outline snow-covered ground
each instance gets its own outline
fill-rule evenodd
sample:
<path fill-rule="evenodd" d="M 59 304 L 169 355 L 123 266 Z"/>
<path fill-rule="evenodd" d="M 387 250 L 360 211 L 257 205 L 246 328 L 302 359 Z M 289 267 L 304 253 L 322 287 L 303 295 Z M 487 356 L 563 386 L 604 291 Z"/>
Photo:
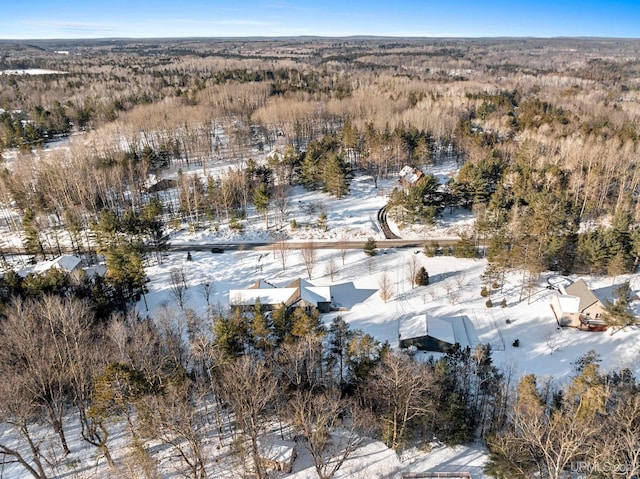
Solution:
<path fill-rule="evenodd" d="M 404 320 L 423 313 L 440 317 L 465 316 L 473 325 L 480 342 L 492 344 L 495 362 L 520 374 L 531 373 L 563 379 L 569 375 L 574 360 L 592 348 L 601 355 L 603 369 L 628 367 L 640 374 L 640 328 L 629 328 L 613 335 L 558 328 L 550 306 L 553 290 L 547 287 L 576 280 L 549 273 L 543 274 L 537 288 L 531 293 L 522 290 L 522 274 L 517 272 L 507 275 L 504 284 L 492 294 L 494 308 L 487 308 L 480 292 L 482 285 L 480 277 L 488 264 L 482 259 L 458 259 L 451 257 L 427 257 L 414 248 L 383 248 L 377 256 L 368 259 L 361 250 L 348 250 L 343 265 L 338 243 L 342 239 L 384 238 L 376 220 L 376 212 L 386 203 L 388 194 L 397 184 L 396 178 L 384 179 L 376 190 L 370 177 L 363 176 L 354 178 L 349 197 L 339 200 L 318 191 L 309 192 L 298 186 L 291 193 L 289 219 L 296 219 L 297 229 L 282 225 L 288 240 L 310 240 L 336 243 L 336 250 L 320 249 L 311 280 L 318 286 L 353 283 L 356 291 L 377 291 L 380 277 L 385 271 L 394 284 L 395 296 L 385 304 L 378 294 L 370 294 L 363 300 L 344 300 L 353 306 L 341 314 L 352 327 L 364 330 L 380 340 L 397 347 L 399 325 Z M 214 282 L 216 291 L 214 303 L 226 308 L 229 300 L 227 292 L 231 289 L 242 289 L 262 278 L 282 284 L 307 274 L 299 251 L 289 250 L 285 270 L 275 250 L 246 250 L 220 254 L 192 253 L 193 261 L 185 266 L 191 286 L 187 305 L 202 314 L 206 306 L 195 286 L 202 281 Z M 273 234 L 265 232 L 263 217 L 250 210 L 244 233 L 238 234 L 223 228 L 189 232 L 185 229 L 172 235 L 171 241 L 177 243 L 257 241 L 273 238 Z M 433 227 L 406 231 L 390 224 L 401 236 L 409 239 L 452 238 L 473 223 L 473 215 L 466 210 L 445 214 Z M 169 290 L 169 270 L 186 262 L 186 253 L 169 255 L 163 265 L 150 267 L 147 272 L 151 280 L 148 301 L 151 316 L 157 305 L 173 302 Z M 432 282 L 428 287 L 412 288 L 408 279 L 410 262 L 426 267 Z M 583 278 L 600 299 L 612 298 L 613 279 L 606 277 Z M 451 160 L 425 169 L 445 182 L 456 172 L 457 164 Z M 628 275 L 615 278 L 616 285 L 628 279 L 635 293 L 640 289 L 640 276 Z M 332 259 L 340 266 L 333 283 L 325 268 Z M 320 230 L 316 225 L 321 211 L 327 215 L 327 231 Z M 323 316 L 328 323 L 333 319 L 334 313 Z M 504 308 L 498 306 L 503 298 L 508 305 Z M 518 338 L 520 347 L 512 346 Z"/>
<path fill-rule="evenodd" d="M 388 341 L 394 347 L 398 347 L 398 331 L 401 322 L 423 313 L 438 317 L 467 317 L 473 325 L 480 342 L 491 344 L 495 363 L 514 370 L 519 375 L 529 373 L 563 379 L 571 373 L 573 360 L 593 349 L 601 355 L 603 369 L 628 367 L 640 375 L 640 328 L 631 327 L 612 335 L 608 332 L 591 332 L 559 328 L 550 306 L 553 290 L 547 288 L 547 284 L 557 282 L 558 276 L 550 273 L 543 275 L 540 283 L 530 296 L 521 288 L 521 273 L 507 275 L 503 287 L 492 292 L 493 308 L 487 308 L 480 292 L 482 285 L 480 276 L 488 264 L 482 259 L 458 259 L 451 257 L 427 257 L 414 249 L 389 248 L 371 259 L 360 250 L 347 250 L 343 267 L 340 249 L 317 249 L 318 258 L 310 281 L 319 286 L 341 285 L 339 302 L 351 308 L 346 311 L 322 315 L 327 324 L 339 313 L 353 329 L 361 329 L 381 341 Z M 220 254 L 205 252 L 191 252 L 192 261 L 187 261 L 187 253 L 169 253 L 162 265 L 155 265 L 147 269 L 150 280 L 147 298 L 148 312 L 142 302 L 138 306 L 141 314 L 153 316 L 159 307 L 178 308 L 177 304 L 170 291 L 170 270 L 182 266 L 186 274 L 188 289 L 186 306 L 201 314 L 206 314 L 206 303 L 197 286 L 203 282 L 213 283 L 215 292 L 211 296 L 211 304 L 226 308 L 229 303 L 228 290 L 246 288 L 261 278 L 281 285 L 300 277 L 307 279 L 305 265 L 298 250 L 289 250 L 284 271 L 279 256 L 268 249 L 231 251 Z M 410 265 L 413 261 L 427 269 L 431 282 L 429 286 L 412 288 L 408 280 Z M 613 282 L 611 278 L 584 278 L 599 298 L 612 298 Z M 386 272 L 394 286 L 394 297 L 385 303 L 378 293 L 379 278 Z M 636 275 L 616 277 L 616 285 L 628 279 L 635 293 L 640 289 L 640 278 Z M 339 266 L 333 283 L 326 267 L 331 259 Z M 504 308 L 498 306 L 504 297 L 508 305 Z M 520 347 L 512 346 L 517 338 Z"/>
<path fill-rule="evenodd" d="M 484 259 L 458 259 L 451 257 L 427 257 L 415 248 L 382 248 L 377 256 L 369 258 L 360 250 L 347 250 L 343 263 L 340 249 L 335 249 L 320 249 L 310 280 L 318 286 L 342 285 L 340 303 L 349 306 L 348 310 L 324 315 L 323 320 L 328 323 L 339 313 L 353 329 L 360 329 L 397 348 L 399 327 L 402 321 L 424 313 L 438 317 L 466 317 L 472 325 L 479 342 L 492 344 L 494 363 L 517 376 L 530 373 L 563 381 L 569 377 L 575 360 L 592 349 L 601 355 L 603 370 L 628 367 L 640 375 L 640 329 L 635 327 L 614 334 L 589 332 L 559 328 L 550 307 L 553 290 L 546 287 L 576 280 L 549 273 L 543 274 L 537 288 L 530 292 L 522 289 L 522 273 L 516 272 L 507 275 L 501 287 L 491 294 L 495 306 L 505 299 L 506 307 L 487 308 L 480 293 L 482 282 L 480 276 L 488 265 Z M 169 289 L 170 269 L 183 266 L 187 276 L 188 294 L 186 306 L 204 315 L 207 306 L 197 286 L 204 282 L 214 283 L 215 291 L 210 302 L 224 309 L 229 303 L 228 290 L 245 288 L 262 278 L 280 285 L 307 274 L 300 250 L 288 250 L 285 269 L 274 249 L 247 249 L 222 253 L 192 252 L 190 262 L 185 252 L 168 254 L 163 264 L 150 267 L 147 271 L 151 280 L 147 297 L 148 312 L 142 303 L 138 305 L 141 313 L 153 316 L 158 308 L 179 308 Z M 350 239 L 372 236 L 383 238 L 375 222 L 375 212 L 386 201 L 364 177 L 353 183 L 353 196 L 344 200 L 334 200 L 324 194 L 296 189 L 292 201 L 301 206 L 292 211 L 299 224 L 310 223 L 289 233 L 289 238 L 334 241 L 346 235 Z M 336 477 L 399 477 L 399 473 L 428 471 L 471 472 L 474 478 L 483 478 L 482 467 L 487 459 L 486 452 L 482 447 L 462 446 L 451 448 L 437 445 L 429 452 L 411 450 L 399 457 L 379 442 L 371 441 L 346 463 Z M 182 232 L 174 237 L 182 242 L 226 241 L 239 239 L 221 232 L 201 231 L 194 234 Z M 613 278 L 587 276 L 586 281 L 601 299 L 612 298 Z M 452 215 L 442 220 L 433 230 L 434 235 L 469 225 L 470 215 Z M 412 288 L 408 278 L 412 262 L 427 269 L 431 282 L 430 286 Z M 386 273 L 394 284 L 394 297 L 385 303 L 378 293 L 379 278 Z M 315 477 L 315 471 L 302 454 L 296 461 L 293 478 Z M 265 238 L 249 232 L 259 231 L 264 222 L 257 216 L 248 222 L 246 240 Z M 321 210 L 327 213 L 329 230 L 323 233 L 311 224 Z M 640 289 L 640 278 L 635 274 L 615 278 L 616 285 L 628 279 L 635 293 Z M 325 267 L 332 260 L 339 265 L 333 282 Z M 309 207 L 304 205 L 315 205 L 311 215 Z M 429 353 L 417 353 L 426 358 Z M 517 338 L 520 346 L 513 346 Z"/>
<path fill-rule="evenodd" d="M 628 367 L 640 375 L 640 328 L 634 327 L 612 335 L 607 332 L 588 332 L 558 328 L 550 306 L 552 291 L 545 286 L 571 280 L 550 273 L 543 275 L 539 287 L 529 296 L 521 288 L 521 274 L 514 273 L 507 276 L 502 288 L 493 292 L 492 299 L 496 305 L 506 298 L 507 307 L 487 308 L 480 292 L 482 285 L 480 276 L 488 263 L 480 259 L 457 259 L 450 257 L 427 257 L 413 249 L 391 248 L 370 259 L 360 250 L 348 250 L 342 267 L 341 250 L 318 250 L 318 260 L 310 280 L 317 285 L 342 285 L 340 302 L 350 306 L 350 310 L 322 315 L 326 324 L 339 313 L 353 329 L 360 329 L 397 348 L 399 323 L 423 312 L 438 317 L 466 316 L 473 325 L 480 342 L 492 344 L 494 363 L 517 376 L 530 373 L 563 381 L 571 375 L 573 361 L 592 349 L 601 355 L 603 370 Z M 161 308 L 179 309 L 169 290 L 171 268 L 184 267 L 188 286 L 187 306 L 204 316 L 207 307 L 197 285 L 206 282 L 214 283 L 211 304 L 224 308 L 228 306 L 230 289 L 246 287 L 261 278 L 280 284 L 307 275 L 299 250 L 289 250 L 285 270 L 272 250 L 248 250 L 219 253 L 191 252 L 192 260 L 188 262 L 186 253 L 169 254 L 163 264 L 150 267 L 147 271 L 151 280 L 147 296 L 148 312 L 143 303 L 137 304 L 141 314 L 153 316 Z M 368 441 L 339 471 L 337 478 L 399 477 L 400 473 L 432 471 L 451 472 L 469 471 L 474 478 L 483 478 L 482 468 L 487 459 L 486 449 L 474 446 L 460 446 L 453 448 L 436 445 L 428 452 L 412 449 L 398 456 L 378 441 Z M 407 276 L 409 265 L 414 260 L 429 271 L 431 285 L 411 289 Z M 584 278 L 600 298 L 610 297 L 614 286 L 612 278 Z M 291 477 L 302 479 L 316 477 L 308 457 L 301 451 Z M 394 297 L 385 303 L 378 294 L 378 280 L 386 272 L 396 287 Z M 636 274 L 616 278 L 616 284 L 629 280 L 635 293 L 640 288 L 640 280 Z M 324 268 L 332 258 L 340 267 L 333 282 Z M 517 338 L 520 347 L 512 346 Z M 416 353 L 426 358 L 429 353 Z"/>
<path fill-rule="evenodd" d="M 627 367 L 640 375 L 640 328 L 634 327 L 614 334 L 586 332 L 558 327 L 550 306 L 553 290 L 546 287 L 577 279 L 546 273 L 532 293 L 522 290 L 522 275 L 518 271 L 508 274 L 500 288 L 492 292 L 493 304 L 506 300 L 506 307 L 487 308 L 480 292 L 482 285 L 480 277 L 488 264 L 482 259 L 458 259 L 450 257 L 427 257 L 415 248 L 382 248 L 377 256 L 369 258 L 360 250 L 347 250 L 343 260 L 338 241 L 343 239 L 384 238 L 376 221 L 376 212 L 387 202 L 387 195 L 397 183 L 395 179 L 383 180 L 377 190 L 371 178 L 357 177 L 352 183 L 349 197 L 338 200 L 320 192 L 309 192 L 300 187 L 291 190 L 289 216 L 279 229 L 265 232 L 263 217 L 250 210 L 241 235 L 222 225 L 191 232 L 186 227 L 172 233 L 170 242 L 187 244 L 264 241 L 286 231 L 287 240 L 310 240 L 336 243 L 336 249 L 320 249 L 310 280 L 317 286 L 333 285 L 340 294 L 336 301 L 347 308 L 343 311 L 323 315 L 327 324 L 339 313 L 353 329 L 360 329 L 397 348 L 401 322 L 420 314 L 442 317 L 464 317 L 474 327 L 469 336 L 492 346 L 494 363 L 517 376 L 529 373 L 564 381 L 571 374 L 573 361 L 592 349 L 601 355 L 603 370 Z M 186 253 L 166 253 L 163 264 L 147 267 L 149 293 L 137 306 L 141 315 L 153 317 L 167 309 L 179 312 L 179 307 L 171 292 L 170 271 L 174 268 L 184 268 L 188 287 L 185 306 L 204 316 L 208 309 L 199 284 L 212 283 L 211 304 L 224 309 L 229 305 L 229 290 L 246 288 L 261 278 L 280 285 L 308 275 L 299 250 L 288 249 L 285 267 L 273 248 L 254 249 L 246 248 L 217 254 L 193 251 L 189 262 Z M 399 477 L 400 473 L 430 471 L 471 472 L 473 478 L 483 478 L 482 467 L 487 458 L 483 448 L 468 446 L 449 448 L 435 443 L 430 451 L 408 450 L 400 458 L 378 441 L 367 441 L 335 476 L 339 478 Z M 453 237 L 473 222 L 472 214 L 458 211 L 443 217 L 436 226 L 420 230 L 398 231 L 403 237 L 427 240 L 434 237 Z M 80 440 L 73 443 L 83 471 L 69 467 L 65 477 L 108 477 L 106 467 L 95 467 L 96 460 Z M 583 278 L 601 299 L 612 297 L 615 279 L 604 277 Z M 428 286 L 412 288 L 408 276 L 414 265 L 426 267 L 432 283 Z M 301 452 L 291 476 L 298 479 L 316 477 L 308 458 Z M 379 278 L 385 273 L 393 283 L 394 296 L 385 303 L 378 293 Z M 445 181 L 455 170 L 454 162 L 437 165 L 432 172 Z M 628 280 L 636 294 L 640 288 L 638 274 L 615 277 L 616 285 Z M 327 231 L 321 231 L 316 225 L 321 211 L 327 215 Z M 326 266 L 333 260 L 339 266 L 333 282 Z M 14 468 L 8 468 L 3 477 L 24 477 Z M 125 439 L 116 435 L 114 445 L 125 444 Z M 292 230 L 288 222 L 294 218 L 299 226 Z M 418 353 L 420 357 L 428 357 L 428 353 Z"/>

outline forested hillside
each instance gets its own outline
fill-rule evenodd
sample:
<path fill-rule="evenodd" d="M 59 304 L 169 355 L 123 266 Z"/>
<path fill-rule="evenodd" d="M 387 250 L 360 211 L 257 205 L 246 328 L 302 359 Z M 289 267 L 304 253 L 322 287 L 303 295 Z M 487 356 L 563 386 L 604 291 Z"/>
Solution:
<path fill-rule="evenodd" d="M 639 41 L 596 39 L 304 39 L 268 40 L 123 40 L 0 42 L 0 70 L 47 69 L 56 74 L 0 74 L 0 250 L 4 272 L 0 286 L 0 369 L 5 379 L 0 387 L 1 461 L 35 478 L 57 477 L 68 464 L 67 430 L 79 424 L 82 437 L 115 476 L 161 478 L 150 446 L 173 450 L 175 471 L 195 479 L 219 477 L 220 467 L 268 477 L 259 442 L 266 434 L 295 436 L 309 454 L 319 478 L 330 479 L 365 436 L 378 438 L 395 451 L 436 439 L 451 444 L 479 440 L 491 449 L 489 472 L 497 477 L 560 477 L 579 461 L 597 467 L 625 464 L 619 478 L 640 474 L 640 394 L 631 370 L 601 371 L 596 353 L 575 359 L 573 378 L 564 385 L 496 368 L 490 347 L 457 348 L 437 360 L 420 361 L 337 319 L 328 325 L 302 309 L 244 312 L 211 307 L 204 318 L 187 309 L 181 317 L 140 318 L 132 306 L 146 294 L 146 265 L 162 262 L 170 230 L 243 230 L 250 214 L 257 212 L 274 241 L 283 241 L 291 220 L 293 187 L 322 191 L 338 199 L 348 198 L 354 178 L 365 178 L 376 188 L 407 165 L 423 170 L 446 159 L 457 162 L 460 170 L 444 184 L 434 176 L 389 193 L 389 214 L 399 225 L 434 224 L 445 211 L 468 209 L 477 219 L 454 251 L 473 257 L 481 245 L 489 261 L 486 277 L 497 283 L 505 271 L 523 271 L 523 281 L 534 282 L 542 271 L 618 275 L 636 271 L 640 257 L 640 66 Z M 55 271 L 19 276 L 8 261 L 17 248 L 34 262 L 69 251 L 90 263 L 104 260 L 108 271 L 103 278 Z M 110 437 L 125 433 L 130 453 L 114 458 Z M 172 283 L 177 297 L 185 283 L 177 271 Z M 200 291 L 209 305 L 209 285 Z"/>
<path fill-rule="evenodd" d="M 465 165 L 444 191 L 434 196 L 433 184 L 395 198 L 413 221 L 431 222 L 447 206 L 473 207 L 479 217 L 475 234 L 491 243 L 490 258 L 506 267 L 525 266 L 535 272 L 549 267 L 563 271 L 620 272 L 633 270 L 638 259 L 638 178 L 637 159 L 638 71 L 634 41 L 521 40 L 501 41 L 332 41 L 324 39 L 259 42 L 71 42 L 72 55 L 55 55 L 55 44 L 27 45 L 4 44 L 0 68 L 37 67 L 66 72 L 58 75 L 0 75 L 0 151 L 17 150 L 1 179 L 6 218 L 17 231 L 24 229 L 5 209 L 10 203 L 41 228 L 56 228 L 75 239 L 75 249 L 87 249 L 76 231 L 89 228 L 106 207 L 120 216 L 139 213 L 151 199 L 148 176 L 202 165 L 202 175 L 178 175 L 175 197 L 165 201 L 165 215 L 198 226 L 242 219 L 256 199 L 266 195 L 268 206 L 286 213 L 287 188 L 296 183 L 326 190 L 339 197 L 346 194 L 351 174 L 371 175 L 374 182 L 397 172 L 405 163 L 420 167 L 438 160 L 441 150 L 454 147 Z M 42 153 L 38 149 L 49 140 L 77 131 L 67 150 Z M 249 162 L 255 151 L 278 151 L 266 165 Z M 217 160 L 234 160 L 236 165 L 224 171 L 206 169 Z"/>

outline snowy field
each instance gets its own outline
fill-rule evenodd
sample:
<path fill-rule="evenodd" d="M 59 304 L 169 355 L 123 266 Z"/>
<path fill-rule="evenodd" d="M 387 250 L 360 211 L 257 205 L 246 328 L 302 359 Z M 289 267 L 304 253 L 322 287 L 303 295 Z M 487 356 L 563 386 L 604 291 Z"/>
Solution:
<path fill-rule="evenodd" d="M 570 375 L 573 361 L 591 349 L 600 353 L 604 370 L 627 367 L 640 376 L 640 328 L 631 327 L 612 335 L 608 332 L 590 332 L 558 327 L 550 306 L 553 291 L 547 288 L 548 281 L 555 281 L 558 275 L 544 274 L 538 288 L 530 295 L 521 291 L 520 274 L 507 275 L 505 285 L 492 293 L 494 308 L 487 308 L 480 292 L 482 285 L 480 276 L 488 264 L 482 259 L 458 259 L 451 257 L 427 257 L 413 249 L 391 248 L 370 259 L 360 250 L 347 250 L 343 267 L 340 250 L 323 249 L 317 250 L 318 259 L 310 281 L 317 286 L 339 286 L 340 295 L 335 300 L 350 310 L 322 315 L 327 324 L 338 314 L 354 329 L 361 329 L 381 341 L 387 341 L 394 347 L 398 347 L 398 333 L 401 322 L 423 313 L 438 317 L 467 317 L 473 325 L 480 343 L 491 343 L 495 363 L 513 370 L 519 375 L 530 373 L 564 379 Z M 162 265 L 156 265 L 146 269 L 151 280 L 147 297 L 148 312 L 142 302 L 138 306 L 141 314 L 153 317 L 159 308 L 179 308 L 170 291 L 170 269 L 183 267 L 186 273 L 188 293 L 185 307 L 205 316 L 207 307 L 198 285 L 207 282 L 213 284 L 215 291 L 211 296 L 211 304 L 224 309 L 229 307 L 229 290 L 246 288 L 261 278 L 276 284 L 284 284 L 298 278 L 307 278 L 306 269 L 299 250 L 288 250 L 285 270 L 274 250 L 229 251 L 219 255 L 206 252 L 191 252 L 192 261 L 187 261 L 186 253 L 169 254 Z M 415 260 L 429 272 L 430 286 L 412 288 L 408 279 L 409 263 Z M 612 298 L 613 283 L 611 278 L 584 278 L 600 299 Z M 394 296 L 385 303 L 378 293 L 379 277 L 386 272 L 393 284 Z M 640 278 L 636 275 L 616 277 L 616 285 L 628 279 L 636 294 L 640 286 Z M 333 282 L 325 268 L 332 258 L 339 266 Z M 507 304 L 505 308 L 497 306 L 504 298 Z M 520 347 L 512 346 L 517 338 Z"/>
<path fill-rule="evenodd" d="M 563 381 L 571 375 L 573 362 L 592 348 L 601 355 L 603 370 L 629 367 L 639 376 L 640 330 L 632 327 L 612 335 L 607 332 L 588 332 L 558 328 L 550 306 L 552 291 L 545 286 L 566 279 L 550 274 L 544 275 L 539 286 L 529 298 L 521 291 L 520 274 L 508 275 L 502 289 L 493 292 L 492 299 L 496 305 L 505 297 L 508 306 L 488 309 L 480 292 L 482 285 L 480 278 L 487 261 L 425 256 L 410 249 L 389 249 L 372 258 L 367 258 L 361 250 L 347 250 L 343 267 L 340 250 L 318 250 L 318 260 L 310 279 L 316 285 L 339 285 L 340 303 L 350 307 L 347 311 L 322 315 L 327 325 L 339 313 L 353 329 L 360 329 L 397 348 L 399 323 L 423 312 L 438 317 L 465 316 L 471 321 L 480 342 L 492 344 L 494 363 L 518 376 L 530 373 Z M 306 278 L 305 266 L 298 250 L 289 250 L 285 269 L 269 249 L 237 251 L 214 254 L 206 252 L 192 252 L 192 261 L 187 261 L 185 253 L 167 255 L 164 264 L 148 268 L 150 281 L 147 297 L 148 312 L 143 303 L 137 304 L 141 314 L 154 315 L 159 309 L 180 310 L 169 290 L 170 269 L 183 267 L 186 273 L 188 288 L 187 307 L 205 316 L 207 307 L 197 285 L 210 281 L 215 287 L 210 302 L 223 309 L 228 307 L 230 289 L 244 288 L 262 278 L 278 285 L 300 277 Z M 481 468 L 488 458 L 483 447 L 471 446 L 446 447 L 437 444 L 428 452 L 412 449 L 398 456 L 378 441 L 368 441 L 339 471 L 335 478 L 399 478 L 402 472 L 470 472 L 473 478 L 485 478 Z M 408 264 L 415 259 L 430 272 L 430 286 L 412 288 L 407 278 Z M 309 458 L 300 450 L 291 477 L 303 479 L 317 477 Z M 600 298 L 611 297 L 612 278 L 584 278 Z M 385 271 L 392 281 L 395 289 L 394 297 L 385 303 L 378 294 L 378 279 Z M 341 266 L 333 282 L 323 268 L 332 259 Z M 628 279 L 636 293 L 640 284 L 636 275 L 616 278 L 616 284 Z M 512 345 L 517 338 L 520 343 L 519 348 Z M 416 353 L 425 358 L 430 353 Z"/>

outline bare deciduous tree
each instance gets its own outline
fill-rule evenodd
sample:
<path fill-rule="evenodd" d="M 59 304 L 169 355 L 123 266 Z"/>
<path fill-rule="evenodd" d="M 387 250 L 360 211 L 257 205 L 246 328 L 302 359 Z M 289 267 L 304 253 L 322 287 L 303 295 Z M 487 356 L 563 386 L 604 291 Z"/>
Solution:
<path fill-rule="evenodd" d="M 187 299 L 188 294 L 186 288 L 185 274 L 184 267 L 179 268 L 172 268 L 170 272 L 170 283 L 171 281 L 170 289 L 171 293 L 178 304 L 181 310 L 184 310 L 184 306 Z"/>
<path fill-rule="evenodd" d="M 330 276 L 331 281 L 333 282 L 335 278 L 335 276 L 338 270 L 338 266 L 334 258 L 332 258 L 326 263 L 325 268 L 325 274 L 329 274 Z"/>
<path fill-rule="evenodd" d="M 385 270 L 378 279 L 379 293 L 381 298 L 385 303 L 393 297 L 393 285 L 389 276 Z"/>
<path fill-rule="evenodd" d="M 640 396 L 626 391 L 619 398 L 606 422 L 606 428 L 604 432 L 605 446 L 598 455 L 597 460 L 605 465 L 618 464 L 620 468 L 621 477 L 631 479 L 640 475 Z M 603 465 L 602 470 L 606 470 Z"/>
<path fill-rule="evenodd" d="M 316 394 L 311 391 L 295 391 L 287 404 L 294 426 L 304 438 L 302 444 L 310 453 L 319 479 L 331 479 L 344 463 L 347 458 L 355 451 L 361 441 L 365 424 L 372 424 L 371 419 L 364 421 L 360 410 L 354 401 L 342 398 L 338 389 L 333 389 Z"/>
<path fill-rule="evenodd" d="M 146 396 L 141 407 L 141 421 L 144 426 L 146 434 L 151 438 L 157 438 L 174 449 L 186 468 L 185 474 L 194 479 L 207 479 L 206 467 L 207 457 L 205 446 L 206 432 L 206 411 L 203 407 L 203 398 L 199 396 L 194 386 L 189 384 L 187 378 L 180 378 L 169 383 L 162 394 L 155 394 Z"/>
<path fill-rule="evenodd" d="M 407 268 L 407 279 L 411 285 L 412 288 L 414 288 L 416 284 L 416 280 L 418 271 L 419 263 L 416 255 L 412 255 L 406 264 Z"/>
<path fill-rule="evenodd" d="M 286 221 L 290 206 L 290 202 L 288 194 L 289 187 L 285 184 L 279 184 L 274 187 L 273 196 L 273 201 L 275 205 L 278 212 L 279 224 L 284 224 Z"/>
<path fill-rule="evenodd" d="M 252 460 L 252 471 L 258 479 L 263 479 L 267 476 L 260 452 L 258 437 L 264 431 L 268 421 L 268 414 L 277 395 L 277 385 L 276 378 L 263 361 L 246 356 L 242 356 L 234 361 L 221 366 L 221 380 L 224 385 L 222 393 L 235 412 L 237 422 L 249 442 L 249 449 Z"/>
<path fill-rule="evenodd" d="M 397 450 L 405 444 L 407 431 L 412 420 L 420 416 L 426 417 L 430 414 L 432 406 L 429 392 L 433 387 L 433 380 L 431 372 L 425 365 L 406 355 L 394 353 L 388 353 L 383 358 L 381 363 L 374 370 L 366 388 L 363 393 L 368 401 L 375 405 L 375 410 L 379 411 L 379 420 L 381 421 L 383 438 L 390 448 Z"/>
<path fill-rule="evenodd" d="M 205 301 L 208 307 L 210 306 L 210 300 L 211 294 L 215 294 L 215 284 L 210 280 L 205 280 L 199 284 L 199 290 L 200 294 Z"/>
<path fill-rule="evenodd" d="M 281 236 L 274 245 L 274 255 L 278 257 L 281 263 L 283 271 L 284 271 L 286 267 L 287 259 L 289 248 L 286 241 L 284 236 Z"/>
<path fill-rule="evenodd" d="M 340 237 L 339 243 L 340 253 L 342 261 L 342 264 L 344 267 L 346 255 L 348 248 L 348 238 L 345 232 Z"/>
<path fill-rule="evenodd" d="M 0 385 L 0 419 L 14 431 L 18 437 L 25 441 L 28 447 L 28 453 L 16 446 L 13 441 L 9 441 L 4 438 L 0 441 L 0 451 L 5 457 L 4 462 L 7 456 L 22 466 L 28 474 L 37 479 L 47 479 L 48 475 L 45 471 L 45 461 L 39 441 L 31 430 L 38 416 L 37 407 L 34 401 L 24 396 L 20 390 L 19 382 L 14 378 L 9 378 L 5 376 L 5 380 Z"/>
<path fill-rule="evenodd" d="M 527 381 L 530 376 L 526 376 L 520 384 L 518 390 L 519 394 L 518 401 L 514 408 L 512 420 L 514 426 L 510 433 L 503 436 L 504 446 L 514 451 L 527 451 L 522 459 L 535 463 L 539 471 L 540 476 L 556 479 L 564 477 L 565 471 L 569 464 L 585 452 L 591 439 L 597 434 L 598 422 L 591 418 L 580 418 L 575 416 L 578 411 L 560 410 L 546 411 L 537 392 L 532 387 L 530 391 L 523 387 L 523 381 Z"/>
<path fill-rule="evenodd" d="M 317 250 L 313 242 L 308 242 L 301 248 L 300 253 L 302 259 L 307 273 L 308 279 L 311 279 L 313 270 L 317 261 Z"/>

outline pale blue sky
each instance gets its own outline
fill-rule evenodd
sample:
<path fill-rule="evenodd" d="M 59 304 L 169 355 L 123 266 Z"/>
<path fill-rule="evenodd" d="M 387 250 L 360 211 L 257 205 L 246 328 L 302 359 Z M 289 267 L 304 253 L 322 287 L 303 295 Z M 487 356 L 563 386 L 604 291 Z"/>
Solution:
<path fill-rule="evenodd" d="M 327 0 L 323 1 L 261 0 L 186 0 L 178 1 L 156 0 L 113 0 L 109 1 L 75 0 L 28 0 L 24 2 L 1 0 L 0 13 L 0 39 L 130 37 L 171 37 L 286 36 L 312 35 L 333 36 L 364 35 L 480 37 L 487 36 L 592 36 L 640 38 L 640 0 L 569 0 L 510 1 L 502 0 L 424 0 Z"/>

